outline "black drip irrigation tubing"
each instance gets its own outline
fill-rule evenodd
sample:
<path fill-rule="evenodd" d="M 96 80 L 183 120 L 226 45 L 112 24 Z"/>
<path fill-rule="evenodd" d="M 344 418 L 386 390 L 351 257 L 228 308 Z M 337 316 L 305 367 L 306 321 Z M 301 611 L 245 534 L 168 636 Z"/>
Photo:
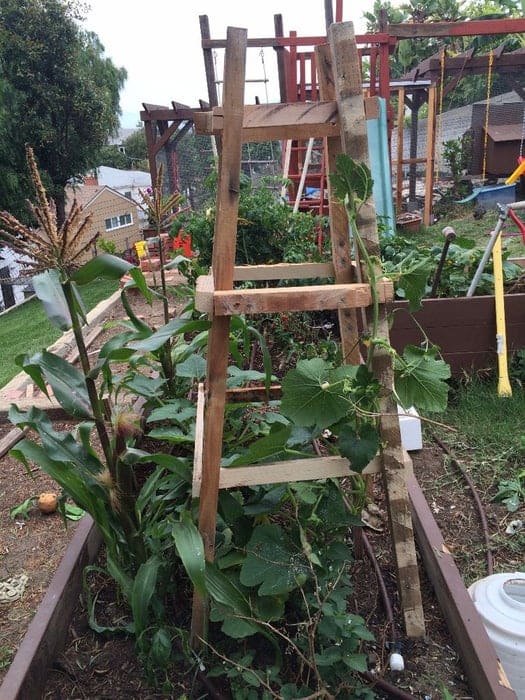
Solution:
<path fill-rule="evenodd" d="M 360 536 L 367 556 L 375 573 L 383 604 L 385 614 L 391 630 L 391 642 L 394 649 L 397 647 L 397 635 L 392 604 L 387 590 L 383 576 L 372 546 L 363 528 L 359 528 Z M 417 700 L 414 696 L 401 689 L 373 673 L 369 672 L 361 672 L 359 676 L 390 695 L 390 697 L 402 700 Z M 318 456 L 322 455 L 318 440 L 313 440 L 313 446 Z"/>
<path fill-rule="evenodd" d="M 431 437 L 444 453 L 448 455 L 454 468 L 458 470 L 467 484 L 470 490 L 476 506 L 482 528 L 484 541 L 485 545 L 487 570 L 488 575 L 492 575 L 494 571 L 493 564 L 493 554 L 490 539 L 489 528 L 485 510 L 478 493 L 476 487 L 467 471 L 462 465 L 450 447 L 432 432 L 430 432 Z"/>

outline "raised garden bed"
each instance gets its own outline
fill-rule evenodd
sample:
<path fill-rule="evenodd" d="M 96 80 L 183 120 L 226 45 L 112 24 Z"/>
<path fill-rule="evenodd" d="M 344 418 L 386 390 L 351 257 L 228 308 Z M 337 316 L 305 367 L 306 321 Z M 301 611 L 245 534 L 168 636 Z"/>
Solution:
<path fill-rule="evenodd" d="M 408 302 L 396 301 L 390 306 L 394 313 L 394 318 L 390 333 L 390 341 L 399 352 L 409 343 L 419 345 L 423 339 L 418 323 L 432 342 L 438 345 L 445 361 L 450 364 L 453 375 L 457 376 L 473 370 L 481 370 L 496 365 L 496 338 L 495 305 L 493 296 L 425 299 L 421 310 L 412 315 L 408 313 Z M 525 347 L 525 293 L 505 295 L 507 351 L 509 355 Z"/>

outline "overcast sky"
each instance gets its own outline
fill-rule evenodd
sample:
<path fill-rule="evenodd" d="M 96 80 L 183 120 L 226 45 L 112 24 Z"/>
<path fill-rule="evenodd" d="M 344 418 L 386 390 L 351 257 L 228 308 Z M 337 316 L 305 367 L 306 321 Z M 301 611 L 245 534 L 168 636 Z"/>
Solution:
<path fill-rule="evenodd" d="M 88 0 L 90 6 L 84 26 L 97 34 L 105 47 L 106 53 L 117 66 L 127 68 L 128 79 L 121 95 L 122 127 L 135 127 L 143 102 L 170 106 L 172 99 L 196 108 L 200 99 L 208 100 L 199 24 L 199 15 L 208 15 L 211 37 L 215 39 L 225 39 L 227 26 L 247 27 L 249 38 L 274 37 L 274 14 L 282 14 L 285 35 L 294 30 L 301 36 L 319 36 L 325 34 L 324 0 L 147 0 L 143 3 L 124 0 Z M 246 95 L 246 103 L 253 102 L 256 94 L 263 103 L 279 101 L 275 52 L 266 48 L 262 58 L 259 49 L 248 49 L 247 79 L 261 80 L 266 76 L 269 82 L 248 85 Z M 364 32 L 365 25 L 361 15 L 372 8 L 374 0 L 347 0 L 343 4 L 343 20 L 354 22 L 356 33 Z M 217 73 L 221 70 L 223 51 L 216 51 Z"/>

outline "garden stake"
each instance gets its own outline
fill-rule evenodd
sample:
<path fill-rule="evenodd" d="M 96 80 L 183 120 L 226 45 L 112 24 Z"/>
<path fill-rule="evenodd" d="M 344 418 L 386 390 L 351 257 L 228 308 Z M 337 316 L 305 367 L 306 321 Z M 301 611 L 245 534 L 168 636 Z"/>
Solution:
<path fill-rule="evenodd" d="M 442 232 L 445 237 L 445 241 L 434 278 L 430 295 L 430 298 L 435 298 L 437 294 L 437 291 L 441 277 L 443 268 L 450 244 L 456 238 L 456 234 L 453 228 L 447 225 Z"/>

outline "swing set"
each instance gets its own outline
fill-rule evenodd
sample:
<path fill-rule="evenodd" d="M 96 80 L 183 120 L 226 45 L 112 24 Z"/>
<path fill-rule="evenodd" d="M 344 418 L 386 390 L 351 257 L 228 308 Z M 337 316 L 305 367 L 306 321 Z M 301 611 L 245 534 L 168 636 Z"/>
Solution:
<path fill-rule="evenodd" d="M 474 201 L 481 205 L 492 205 L 498 203 L 509 203 L 514 201 L 516 192 L 515 183 L 519 177 L 525 170 L 525 159 L 522 157 L 525 132 L 525 110 L 524 112 L 520 150 L 519 165 L 512 175 L 508 177 L 503 185 L 485 185 L 474 188 L 472 192 L 466 197 L 456 203 L 461 204 L 468 203 Z M 492 48 L 488 55 L 487 86 L 487 91 L 484 121 L 483 142 L 482 181 L 485 181 L 487 174 L 487 157 L 492 89 L 494 58 L 494 51 Z M 442 59 L 444 63 L 444 53 L 442 53 Z M 441 85 L 441 93 L 443 90 L 443 82 Z"/>

